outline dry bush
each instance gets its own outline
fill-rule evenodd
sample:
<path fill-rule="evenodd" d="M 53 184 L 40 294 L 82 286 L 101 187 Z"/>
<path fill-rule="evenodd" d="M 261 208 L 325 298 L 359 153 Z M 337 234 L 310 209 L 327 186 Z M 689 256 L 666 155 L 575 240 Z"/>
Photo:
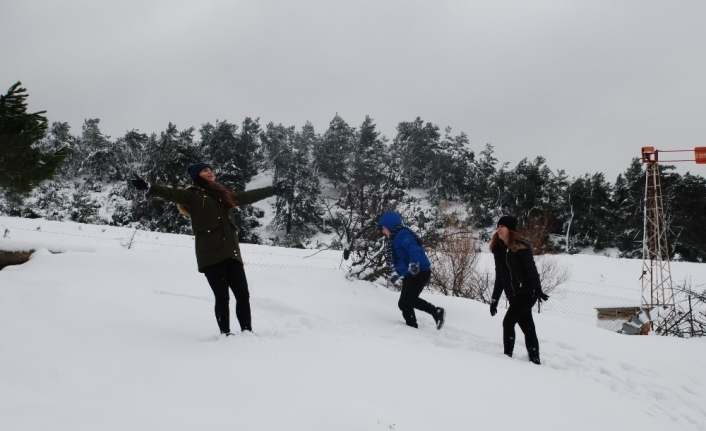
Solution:
<path fill-rule="evenodd" d="M 495 278 L 494 270 L 485 269 L 479 271 L 478 264 L 481 253 L 476 239 L 468 227 L 463 225 L 452 228 L 448 225 L 456 223 L 447 223 L 447 233 L 427 252 L 433 267 L 429 288 L 445 295 L 467 298 L 486 303 L 490 302 L 494 286 Z M 543 290 L 547 294 L 570 279 L 570 272 L 567 266 L 560 263 L 558 259 L 551 255 L 535 256 L 535 261 Z M 536 238 L 544 236 L 543 229 L 538 229 Z"/>
<path fill-rule="evenodd" d="M 470 231 L 461 229 L 450 233 L 441 239 L 436 247 L 429 254 L 433 270 L 429 284 L 429 288 L 445 295 L 471 299 L 488 303 L 492 292 L 492 280 L 486 272 L 479 272 L 477 267 L 480 254 L 476 239 Z"/>
<path fill-rule="evenodd" d="M 473 273 L 472 277 L 471 286 L 473 293 L 473 299 L 486 304 L 490 304 L 492 298 L 492 294 L 494 289 L 495 275 L 494 271 L 490 272 L 486 270 L 481 272 L 476 269 Z"/>
<path fill-rule="evenodd" d="M 433 269 L 429 287 L 447 296 L 451 296 L 478 299 L 474 288 L 474 279 L 476 275 L 476 268 L 479 258 L 479 251 L 476 244 L 476 240 L 469 230 L 456 230 L 442 237 L 434 249 L 429 251 L 429 256 Z"/>
<path fill-rule="evenodd" d="M 519 232 L 530 244 L 534 255 L 540 255 L 553 252 L 549 239 L 549 234 L 551 226 L 551 215 L 545 209 L 539 217 L 531 218 L 526 221 L 519 230 Z"/>
<path fill-rule="evenodd" d="M 543 291 L 548 294 L 553 291 L 556 287 L 570 280 L 571 276 L 570 272 L 567 266 L 562 264 L 552 255 L 544 255 L 540 256 L 535 256 L 535 261 L 539 275 Z M 494 288 L 495 276 L 494 270 L 487 268 L 482 272 L 475 267 L 471 274 L 465 297 L 471 298 L 486 304 L 490 303 Z"/>
<path fill-rule="evenodd" d="M 539 256 L 535 256 L 535 262 L 539 275 L 542 288 L 543 291 L 548 294 L 554 290 L 558 286 L 570 280 L 571 276 L 569 268 L 565 264 L 561 264 L 555 256 L 551 255 L 543 255 Z"/>
<path fill-rule="evenodd" d="M 673 312 L 668 314 L 664 320 L 659 324 L 661 331 L 657 331 L 661 335 L 674 336 L 682 338 L 701 337 L 706 336 L 706 288 L 702 285 L 693 287 L 690 278 L 683 280 L 682 285 L 674 287 L 676 300 Z"/>

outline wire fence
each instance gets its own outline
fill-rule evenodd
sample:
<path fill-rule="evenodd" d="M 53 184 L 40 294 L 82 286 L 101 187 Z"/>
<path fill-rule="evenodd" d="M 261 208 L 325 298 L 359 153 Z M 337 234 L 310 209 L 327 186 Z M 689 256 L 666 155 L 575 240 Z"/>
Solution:
<path fill-rule="evenodd" d="M 641 307 L 641 300 L 640 291 L 634 290 L 625 290 L 625 296 L 612 296 L 565 288 L 558 288 L 553 291 L 549 300 L 541 304 L 541 308 L 536 305 L 534 311 L 541 314 L 569 320 L 616 332 L 623 330 L 623 324 L 628 321 L 631 315 L 639 311 Z M 678 286 L 674 286 L 675 311 L 677 316 L 674 324 L 684 326 L 682 336 L 686 336 L 703 333 L 703 326 L 706 321 L 706 304 L 703 293 L 685 291 Z M 501 301 L 499 308 L 507 308 L 507 301 Z M 602 310 L 602 318 L 599 318 L 599 309 L 610 309 L 610 313 L 606 310 Z M 607 316 L 612 314 L 615 310 L 615 317 Z M 702 285 L 696 288 L 701 289 Z"/>
<path fill-rule="evenodd" d="M 550 300 L 542 303 L 541 308 L 537 311 L 542 314 L 562 318 L 603 328 L 616 331 L 622 328 L 622 321 L 614 320 L 599 320 L 597 309 L 602 308 L 640 307 L 640 299 L 639 292 L 633 291 L 634 295 L 631 297 L 611 296 L 598 294 L 590 292 L 558 288 L 553 291 Z"/>

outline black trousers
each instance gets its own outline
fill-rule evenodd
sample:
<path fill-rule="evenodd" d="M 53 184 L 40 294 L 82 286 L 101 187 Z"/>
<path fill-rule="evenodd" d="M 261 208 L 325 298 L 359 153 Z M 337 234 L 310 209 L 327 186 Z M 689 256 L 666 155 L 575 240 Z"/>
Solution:
<path fill-rule="evenodd" d="M 536 302 L 536 298 L 532 296 L 515 298 L 510 301 L 510 305 L 503 320 L 503 331 L 504 353 L 509 356 L 512 356 L 515 342 L 515 325 L 517 324 L 523 332 L 525 337 L 525 343 L 530 359 L 539 359 L 539 346 L 532 314 L 532 308 Z"/>
<path fill-rule="evenodd" d="M 423 271 L 414 276 L 408 276 L 403 279 L 403 284 L 398 305 L 399 308 L 402 312 L 403 317 L 408 325 L 414 327 L 418 327 L 414 309 L 417 309 L 428 313 L 434 315 L 436 307 L 428 302 L 418 297 L 430 280 L 431 271 Z"/>
<path fill-rule="evenodd" d="M 215 296 L 215 315 L 221 333 L 230 333 L 229 287 L 233 292 L 236 302 L 235 313 L 242 330 L 252 330 L 248 285 L 244 270 L 243 264 L 235 259 L 230 259 L 205 267 L 203 271 Z"/>

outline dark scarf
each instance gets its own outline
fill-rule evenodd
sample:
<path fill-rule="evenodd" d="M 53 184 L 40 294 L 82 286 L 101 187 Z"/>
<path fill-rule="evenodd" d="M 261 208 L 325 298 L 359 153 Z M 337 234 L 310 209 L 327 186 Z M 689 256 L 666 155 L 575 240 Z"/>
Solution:
<path fill-rule="evenodd" d="M 396 257 L 394 251 L 394 241 L 395 237 L 399 231 L 403 229 L 407 229 L 413 236 L 418 245 L 421 247 L 424 245 L 421 239 L 417 234 L 403 225 L 399 225 L 391 231 L 390 235 L 386 244 L 386 261 L 388 266 L 395 272 L 396 266 Z"/>

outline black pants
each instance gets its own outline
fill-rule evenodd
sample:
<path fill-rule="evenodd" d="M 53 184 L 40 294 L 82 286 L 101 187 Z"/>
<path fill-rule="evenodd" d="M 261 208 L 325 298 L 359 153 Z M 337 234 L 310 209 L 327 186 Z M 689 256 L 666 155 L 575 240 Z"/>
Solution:
<path fill-rule="evenodd" d="M 532 314 L 532 308 L 536 302 L 536 298 L 532 296 L 515 298 L 510 301 L 510 305 L 503 320 L 503 330 L 504 352 L 507 356 L 512 356 L 515 342 L 515 325 L 518 324 L 525 337 L 525 343 L 530 359 L 539 359 L 539 346 Z"/>
<path fill-rule="evenodd" d="M 428 302 L 418 297 L 430 280 L 431 271 L 423 271 L 414 276 L 408 276 L 403 279 L 403 284 L 398 305 L 407 324 L 413 327 L 418 327 L 414 308 L 428 313 L 434 315 L 436 307 Z"/>
<path fill-rule="evenodd" d="M 229 287 L 235 296 L 236 303 L 235 311 L 241 330 L 252 330 L 248 285 L 244 270 L 242 263 L 234 259 L 230 259 L 205 267 L 203 271 L 215 296 L 215 315 L 221 333 L 230 333 Z"/>

